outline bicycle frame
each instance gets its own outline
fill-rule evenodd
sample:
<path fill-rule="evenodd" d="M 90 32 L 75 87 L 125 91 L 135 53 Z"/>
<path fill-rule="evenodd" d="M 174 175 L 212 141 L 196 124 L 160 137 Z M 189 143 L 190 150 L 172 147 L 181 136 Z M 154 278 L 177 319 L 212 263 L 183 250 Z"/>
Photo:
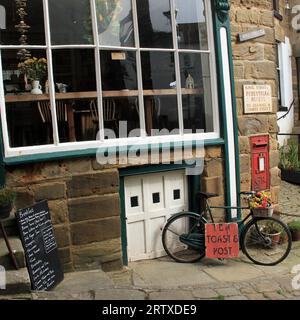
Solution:
<path fill-rule="evenodd" d="M 235 206 L 210 206 L 208 200 L 209 199 L 205 199 L 205 207 L 204 211 L 200 214 L 201 218 L 207 223 L 208 223 L 207 219 L 205 219 L 204 214 L 209 211 L 209 215 L 212 223 L 215 223 L 214 220 L 211 209 L 224 209 L 229 210 L 227 209 L 233 210 L 231 209 L 242 210 L 248 210 L 250 211 L 248 215 L 247 214 L 245 218 L 236 222 L 238 225 L 239 230 L 239 234 L 241 234 L 242 230 L 242 228 L 247 220 L 251 217 L 252 217 L 252 213 L 251 209 L 249 205 L 247 206 L 233 207 Z"/>

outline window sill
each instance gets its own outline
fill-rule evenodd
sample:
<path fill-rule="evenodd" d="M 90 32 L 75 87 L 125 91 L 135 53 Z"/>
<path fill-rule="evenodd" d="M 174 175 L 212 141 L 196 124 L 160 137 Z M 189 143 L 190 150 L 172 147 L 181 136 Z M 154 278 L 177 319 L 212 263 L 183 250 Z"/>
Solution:
<path fill-rule="evenodd" d="M 3 158 L 3 163 L 8 166 L 24 164 L 29 163 L 46 162 L 51 161 L 57 161 L 67 159 L 77 158 L 92 157 L 96 157 L 97 152 L 100 148 L 90 148 L 88 149 L 77 150 L 67 151 L 60 151 L 45 153 L 41 153 L 31 154 L 16 156 L 7 157 Z M 163 143 L 158 144 L 146 144 L 137 146 L 142 150 L 146 148 L 150 151 L 159 150 L 161 151 L 164 147 Z M 211 146 L 224 145 L 224 139 L 220 138 L 213 139 L 204 139 L 204 146 Z M 178 148 L 182 148 L 181 140 L 177 142 L 170 143 L 170 150 L 175 150 Z M 130 147 L 130 143 L 129 145 L 124 147 L 120 146 L 115 151 L 115 147 L 113 151 L 117 153 L 122 152 L 122 153 L 128 151 Z M 194 148 L 195 144 L 195 139 L 191 139 L 190 143 Z M 109 147 L 102 146 L 104 149 L 108 151 Z M 187 142 L 186 146 L 189 144 Z"/>

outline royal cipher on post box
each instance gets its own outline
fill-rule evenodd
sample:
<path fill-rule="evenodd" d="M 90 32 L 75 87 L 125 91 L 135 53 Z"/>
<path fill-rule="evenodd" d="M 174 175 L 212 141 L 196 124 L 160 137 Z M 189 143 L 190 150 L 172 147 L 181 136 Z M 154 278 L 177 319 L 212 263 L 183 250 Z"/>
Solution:
<path fill-rule="evenodd" d="M 250 137 L 251 152 L 252 172 L 252 190 L 257 191 L 265 190 L 270 188 L 270 184 L 269 151 L 269 135 L 262 135 L 260 136 L 256 136 Z"/>

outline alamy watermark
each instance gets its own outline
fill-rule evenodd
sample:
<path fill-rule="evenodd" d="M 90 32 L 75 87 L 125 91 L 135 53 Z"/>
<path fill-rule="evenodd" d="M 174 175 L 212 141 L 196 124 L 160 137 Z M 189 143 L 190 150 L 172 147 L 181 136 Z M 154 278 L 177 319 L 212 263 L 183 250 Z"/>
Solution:
<path fill-rule="evenodd" d="M 182 135 L 178 129 L 169 130 L 167 129 L 152 129 L 150 133 L 150 143 L 145 139 L 147 133 L 140 129 L 136 129 L 129 131 L 127 125 L 127 121 L 119 121 L 119 133 L 117 138 L 114 130 L 106 129 L 98 132 L 97 139 L 104 138 L 111 143 L 109 147 L 102 147 L 97 150 L 96 157 L 98 164 L 103 165 L 116 165 L 123 166 L 128 165 L 165 164 L 186 165 L 186 175 L 199 175 L 203 172 L 205 151 L 204 146 L 204 140 L 199 138 L 199 134 L 203 134 L 204 130 L 184 130 Z"/>
<path fill-rule="evenodd" d="M 0 265 L 0 290 L 5 290 L 6 288 L 6 272 L 4 267 Z"/>
<path fill-rule="evenodd" d="M 294 30 L 299 31 L 300 31 L 300 4 L 293 6 L 291 11 L 292 15 L 292 18 L 291 23 Z"/>
<path fill-rule="evenodd" d="M 296 290 L 300 290 L 300 264 L 293 266 L 291 273 L 294 274 L 296 274 L 293 278 L 291 282 L 292 286 L 293 289 Z"/>

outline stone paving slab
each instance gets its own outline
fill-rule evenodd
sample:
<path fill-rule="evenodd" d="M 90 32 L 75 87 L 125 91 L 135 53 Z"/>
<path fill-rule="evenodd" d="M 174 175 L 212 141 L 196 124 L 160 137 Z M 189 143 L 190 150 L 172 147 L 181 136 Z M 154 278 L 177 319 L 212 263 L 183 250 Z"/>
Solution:
<path fill-rule="evenodd" d="M 182 287 L 197 286 L 215 282 L 217 282 L 205 272 L 201 270 L 201 265 L 197 263 L 193 264 L 182 264 L 174 262 L 170 262 L 158 260 L 153 260 L 151 261 L 143 261 L 136 263 L 131 263 L 130 266 L 137 275 L 141 278 L 143 282 L 140 282 L 141 287 L 145 285 L 151 288 L 161 288 Z"/>
<path fill-rule="evenodd" d="M 204 268 L 203 271 L 213 278 L 218 281 L 225 282 L 236 282 L 245 281 L 265 275 L 262 271 L 254 267 L 253 265 L 241 262 L 234 261 L 230 261 L 227 265 L 219 266 L 212 268 Z"/>
<path fill-rule="evenodd" d="M 95 300 L 145 300 L 146 298 L 146 293 L 142 291 L 138 290 L 119 288 L 111 288 L 113 289 L 97 290 L 95 293 Z"/>
<path fill-rule="evenodd" d="M 58 285 L 55 289 L 55 292 L 57 292 L 80 293 L 85 290 L 89 291 L 93 290 L 95 291 L 101 289 L 109 288 L 113 287 L 114 283 L 104 271 L 100 270 L 94 270 L 96 271 L 81 272 L 69 273 L 65 274 L 65 278 L 63 282 Z"/>
<path fill-rule="evenodd" d="M 149 300 L 193 300 L 194 298 L 193 294 L 189 291 L 177 290 L 166 290 L 162 291 L 149 293 Z"/>

